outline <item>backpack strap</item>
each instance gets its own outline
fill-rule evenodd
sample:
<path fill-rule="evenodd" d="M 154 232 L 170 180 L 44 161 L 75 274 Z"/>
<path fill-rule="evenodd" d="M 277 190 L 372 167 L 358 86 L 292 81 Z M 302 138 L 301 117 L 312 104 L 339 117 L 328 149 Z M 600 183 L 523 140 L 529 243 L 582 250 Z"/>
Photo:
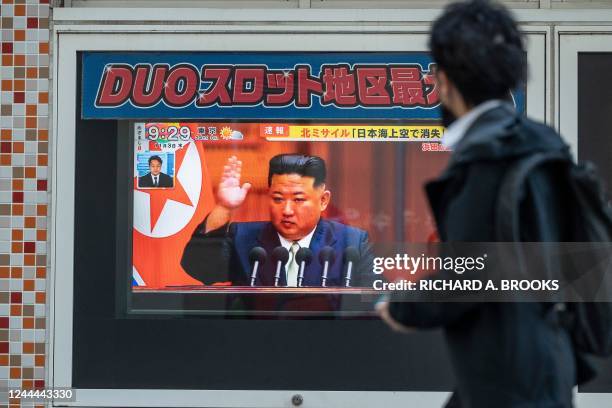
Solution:
<path fill-rule="evenodd" d="M 557 151 L 537 153 L 525 157 L 510 165 L 509 169 L 503 179 L 497 195 L 497 202 L 495 218 L 495 227 L 497 241 L 502 242 L 520 242 L 520 216 L 519 212 L 520 206 L 520 198 L 521 190 L 532 171 L 539 166 L 545 163 L 554 162 L 568 162 L 568 158 L 565 153 Z"/>

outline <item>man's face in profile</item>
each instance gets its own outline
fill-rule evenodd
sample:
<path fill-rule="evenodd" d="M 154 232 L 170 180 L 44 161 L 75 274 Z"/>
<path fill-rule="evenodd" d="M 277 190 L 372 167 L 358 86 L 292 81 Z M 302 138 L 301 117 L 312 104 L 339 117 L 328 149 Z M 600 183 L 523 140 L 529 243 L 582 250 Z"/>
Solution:
<path fill-rule="evenodd" d="M 276 229 L 284 238 L 294 241 L 301 239 L 315 228 L 321 216 L 321 212 L 325 210 L 329 202 L 331 193 L 325 189 L 324 183 L 314 188 L 314 178 L 295 174 L 272 175 L 269 191 L 269 200 L 271 220 Z"/>
<path fill-rule="evenodd" d="M 438 94 L 440 99 L 441 120 L 442 124 L 447 129 L 451 124 L 455 122 L 457 118 L 454 114 L 449 107 L 449 103 L 450 85 L 448 78 L 444 72 L 440 69 L 436 69 L 434 79 L 435 77 L 436 86 L 438 90 Z"/>
<path fill-rule="evenodd" d="M 151 160 L 149 167 L 151 174 L 155 176 L 159 175 L 161 172 L 162 163 L 157 160 Z"/>

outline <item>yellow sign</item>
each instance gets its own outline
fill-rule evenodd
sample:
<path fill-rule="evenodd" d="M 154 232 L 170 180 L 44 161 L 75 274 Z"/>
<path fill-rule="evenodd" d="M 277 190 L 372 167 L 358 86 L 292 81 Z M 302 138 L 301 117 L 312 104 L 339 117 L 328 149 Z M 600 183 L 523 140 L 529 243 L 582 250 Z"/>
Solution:
<path fill-rule="evenodd" d="M 348 141 L 350 140 L 361 141 L 440 141 L 442 137 L 444 130 L 443 126 L 396 126 L 348 125 L 335 126 L 317 125 L 307 126 L 290 125 L 287 134 L 269 134 L 265 135 L 268 140 L 302 141 L 325 140 L 337 140 Z"/>

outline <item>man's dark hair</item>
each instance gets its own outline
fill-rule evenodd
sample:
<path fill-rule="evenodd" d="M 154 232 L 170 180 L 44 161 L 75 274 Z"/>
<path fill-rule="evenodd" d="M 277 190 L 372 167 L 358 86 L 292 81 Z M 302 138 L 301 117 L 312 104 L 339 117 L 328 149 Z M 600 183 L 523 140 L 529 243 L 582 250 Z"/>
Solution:
<path fill-rule="evenodd" d="M 160 156 L 156 155 L 152 155 L 154 156 L 150 156 L 148 160 L 148 165 L 150 166 L 152 161 L 156 160 L 157 162 L 158 160 L 161 165 L 163 162 Z"/>
<path fill-rule="evenodd" d="M 271 186 L 272 177 L 273 175 L 296 174 L 303 176 L 314 177 L 314 186 L 317 187 L 325 182 L 326 176 L 326 168 L 325 161 L 321 158 L 317 156 L 310 156 L 294 154 L 281 154 L 271 158 L 269 163 L 268 186 Z"/>
<path fill-rule="evenodd" d="M 457 88 L 468 105 L 474 106 L 491 99 L 508 99 L 509 91 L 520 85 L 526 78 L 527 65 L 523 39 L 512 16 L 504 6 L 487 0 L 474 0 L 450 4 L 433 24 L 429 45 L 433 58 L 439 69 L 445 72 L 449 79 Z"/>

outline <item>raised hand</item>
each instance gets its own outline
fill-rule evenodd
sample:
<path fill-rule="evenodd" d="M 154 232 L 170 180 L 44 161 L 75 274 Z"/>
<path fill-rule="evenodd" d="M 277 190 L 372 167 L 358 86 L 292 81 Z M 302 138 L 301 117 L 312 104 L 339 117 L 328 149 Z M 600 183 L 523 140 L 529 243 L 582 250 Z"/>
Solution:
<path fill-rule="evenodd" d="M 244 202 L 246 195 L 251 187 L 251 183 L 245 183 L 241 186 L 240 184 L 242 163 L 236 156 L 231 156 L 224 167 L 217 194 L 218 204 L 230 210 L 237 208 Z"/>

